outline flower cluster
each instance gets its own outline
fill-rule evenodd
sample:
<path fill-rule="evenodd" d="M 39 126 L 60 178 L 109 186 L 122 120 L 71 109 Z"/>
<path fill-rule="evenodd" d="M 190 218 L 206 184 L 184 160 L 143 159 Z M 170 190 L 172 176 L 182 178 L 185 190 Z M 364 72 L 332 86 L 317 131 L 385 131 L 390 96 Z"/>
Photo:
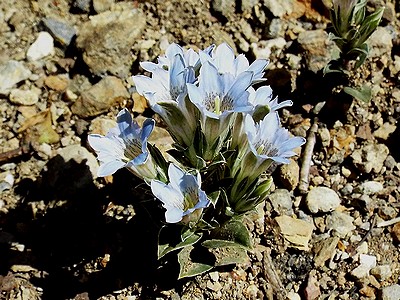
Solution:
<path fill-rule="evenodd" d="M 233 50 L 226 44 L 197 51 L 184 49 L 174 43 L 168 47 L 164 56 L 159 57 L 157 63 L 144 62 L 140 65 L 151 76 L 138 75 L 133 77 L 137 92 L 147 99 L 153 111 L 161 117 L 175 143 L 169 153 L 174 158 L 174 162 L 167 162 L 162 153 L 147 141 L 154 127 L 155 121 L 147 118 L 141 129 L 125 108 L 117 117 L 118 125 L 105 136 L 89 135 L 89 143 L 96 152 L 101 163 L 99 175 L 104 176 L 112 174 L 123 166 L 148 183 L 154 195 L 165 208 L 165 223 L 175 223 L 182 232 L 180 240 L 166 245 L 160 243 L 159 253 L 160 257 L 173 250 L 181 249 L 179 259 L 182 268 L 180 277 L 190 276 L 209 269 L 208 265 L 185 264 L 185 253 L 201 240 L 204 247 L 212 249 L 219 247 L 231 247 L 238 244 L 243 247 L 251 247 L 245 238 L 248 234 L 240 219 L 243 214 L 253 209 L 266 198 L 271 185 L 271 179 L 267 172 L 273 164 L 287 164 L 295 149 L 306 141 L 301 137 L 292 137 L 288 130 L 281 126 L 277 110 L 283 107 L 292 105 L 291 101 L 278 102 L 269 86 L 253 87 L 257 83 L 262 83 L 268 61 L 259 59 L 250 64 L 244 55 L 235 56 Z"/>

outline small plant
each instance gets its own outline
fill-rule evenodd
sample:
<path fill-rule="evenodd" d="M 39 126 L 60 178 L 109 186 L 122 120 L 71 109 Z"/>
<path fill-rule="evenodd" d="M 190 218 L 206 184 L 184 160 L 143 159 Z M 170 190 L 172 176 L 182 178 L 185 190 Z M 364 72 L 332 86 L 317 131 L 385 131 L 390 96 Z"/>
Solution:
<path fill-rule="evenodd" d="M 325 68 L 324 73 L 335 72 L 341 73 L 346 77 L 350 76 L 350 72 L 355 70 L 361 66 L 365 61 L 369 53 L 369 48 L 366 41 L 377 28 L 383 15 L 384 8 L 380 8 L 370 15 L 366 15 L 366 8 L 367 0 L 333 0 L 333 6 L 331 10 L 332 33 L 330 34 L 331 38 L 336 44 L 340 51 L 339 57 L 331 61 Z M 371 98 L 371 90 L 365 86 L 358 88 L 348 87 L 344 87 L 344 92 L 355 98 L 368 102 Z"/>
<path fill-rule="evenodd" d="M 233 50 L 226 44 L 196 52 L 191 49 L 186 50 L 173 43 L 167 50 L 165 56 L 159 57 L 157 63 L 145 62 L 141 63 L 142 68 L 150 73 L 151 77 L 141 75 L 133 76 L 137 91 L 148 100 L 152 109 L 160 115 L 175 143 L 168 152 L 175 160 L 169 163 L 156 147 L 147 142 L 155 125 L 154 119 L 147 119 L 141 129 L 125 108 L 117 116 L 118 125 L 105 136 L 89 135 L 89 143 L 96 152 L 101 165 L 99 171 L 100 176 L 110 175 L 124 167 L 146 182 L 165 210 L 165 221 L 159 233 L 158 257 L 161 258 L 173 251 L 177 251 L 181 278 L 199 274 L 221 265 L 243 262 L 247 259 L 247 250 L 252 248 L 250 235 L 243 223 L 243 216 L 265 200 L 273 180 L 265 173 L 275 164 L 288 163 L 294 149 L 306 142 L 303 137 L 292 137 L 288 131 L 281 127 L 277 109 L 292 105 L 291 101 L 279 102 L 272 97 L 272 90 L 267 85 L 254 90 L 253 85 L 264 81 L 263 76 L 268 60 L 257 60 L 250 65 L 244 54 L 235 56 Z"/>

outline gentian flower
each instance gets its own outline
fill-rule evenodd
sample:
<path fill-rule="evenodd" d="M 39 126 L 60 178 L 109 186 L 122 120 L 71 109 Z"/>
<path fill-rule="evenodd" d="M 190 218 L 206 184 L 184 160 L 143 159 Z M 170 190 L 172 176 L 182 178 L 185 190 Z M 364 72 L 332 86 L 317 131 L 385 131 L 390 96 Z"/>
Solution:
<path fill-rule="evenodd" d="M 142 128 L 133 120 L 131 115 L 127 109 L 123 109 L 117 116 L 117 126 L 109 131 L 106 136 L 95 134 L 89 135 L 88 140 L 91 147 L 97 152 L 98 158 L 101 164 L 98 172 L 98 176 L 107 176 L 113 174 L 118 170 L 125 167 L 142 179 L 152 179 L 157 177 L 157 171 L 147 148 L 147 141 L 155 126 L 155 121 L 152 119 L 146 119 L 143 124 Z"/>
<path fill-rule="evenodd" d="M 210 203 L 210 201 L 203 190 L 201 190 L 201 178 L 199 173 L 195 176 L 185 172 L 174 164 L 170 164 L 168 170 L 169 183 L 167 184 L 157 180 L 151 180 L 151 188 L 153 193 L 163 204 L 164 208 L 166 208 L 165 217 L 167 223 L 176 223 L 181 221 L 185 223 L 192 221 L 197 221 L 201 215 L 202 209 L 207 207 Z"/>
<path fill-rule="evenodd" d="M 228 44 L 224 43 L 217 47 L 214 51 L 210 53 L 204 52 L 200 52 L 200 57 L 202 65 L 207 61 L 214 65 L 217 69 L 220 74 L 228 74 L 236 78 L 242 73 L 248 71 L 253 73 L 252 84 L 254 84 L 263 81 L 262 77 L 264 76 L 264 70 L 268 64 L 268 60 L 262 59 L 257 59 L 250 65 L 246 57 L 242 53 L 236 57 L 232 48 Z"/>
<path fill-rule="evenodd" d="M 203 154 L 205 160 L 211 160 L 219 151 L 220 145 L 213 147 L 219 138 L 219 143 L 223 142 L 232 125 L 233 112 L 239 112 L 250 111 L 252 107 L 248 100 L 249 93 L 246 91 L 251 84 L 253 76 L 253 72 L 246 71 L 241 73 L 238 77 L 234 77 L 229 74 L 220 74 L 214 65 L 207 61 L 200 67 L 199 86 L 192 84 L 187 84 L 189 98 L 196 106 L 199 110 L 201 115 L 200 120 L 203 132 L 208 146 L 214 148 L 208 149 Z"/>

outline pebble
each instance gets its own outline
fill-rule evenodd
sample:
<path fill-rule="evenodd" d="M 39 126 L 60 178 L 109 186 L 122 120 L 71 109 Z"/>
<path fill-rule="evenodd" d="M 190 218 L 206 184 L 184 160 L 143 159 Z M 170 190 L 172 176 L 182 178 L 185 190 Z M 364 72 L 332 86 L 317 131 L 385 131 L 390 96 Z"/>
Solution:
<path fill-rule="evenodd" d="M 376 266 L 376 257 L 374 256 L 364 254 L 360 254 L 360 265 L 351 271 L 351 275 L 360 280 L 368 276 L 369 276 L 369 274 L 370 270 Z"/>
<path fill-rule="evenodd" d="M 340 204 L 340 199 L 336 192 L 329 188 L 325 187 L 315 187 L 311 189 L 306 198 L 306 204 L 311 213 L 315 214 L 319 212 L 329 212 L 335 210 Z"/>
<path fill-rule="evenodd" d="M 210 3 L 211 10 L 216 13 L 216 14 L 224 17 L 225 19 L 229 19 L 229 16 L 234 14 L 235 12 L 235 0 L 212 0 Z"/>
<path fill-rule="evenodd" d="M 0 66 L 0 94 L 8 94 L 11 88 L 18 83 L 29 78 L 32 74 L 30 70 L 21 62 L 13 60 L 9 60 L 6 64 Z"/>
<path fill-rule="evenodd" d="M 107 76 L 87 90 L 82 92 L 80 96 L 72 106 L 71 109 L 73 113 L 79 116 L 84 118 L 98 115 L 106 111 L 111 107 L 121 102 L 125 99 L 129 99 L 129 94 L 126 89 L 123 83 L 119 78 L 112 76 Z"/>
<path fill-rule="evenodd" d="M 76 40 L 77 47 L 83 51 L 83 59 L 95 75 L 101 75 L 109 73 L 125 79 L 129 74 L 132 63 L 132 59 L 131 48 L 140 38 L 146 23 L 146 17 L 141 11 L 133 9 L 125 9 L 121 11 L 107 11 L 94 16 L 87 22 L 82 25 Z"/>
<path fill-rule="evenodd" d="M 393 227 L 392 232 L 397 243 L 400 243 L 400 222 L 396 224 Z"/>
<path fill-rule="evenodd" d="M 111 120 L 103 117 L 98 117 L 92 120 L 90 125 L 89 130 L 91 134 L 99 134 L 105 136 L 111 128 L 116 127 L 117 124 L 115 120 Z"/>
<path fill-rule="evenodd" d="M 45 18 L 44 20 L 43 18 L 43 23 L 46 28 L 54 38 L 55 40 L 65 47 L 69 46 L 72 40 L 76 34 L 76 30 L 71 26 L 63 21 L 51 18 Z"/>
<path fill-rule="evenodd" d="M 264 0 L 264 4 L 267 9 L 276 17 L 281 18 L 285 15 L 288 15 L 292 13 L 294 8 L 294 2 L 292 1 L 269 0 Z"/>
<path fill-rule="evenodd" d="M 396 284 L 382 288 L 381 293 L 381 300 L 400 300 L 400 286 L 399 284 Z"/>
<path fill-rule="evenodd" d="M 0 193 L 4 191 L 4 190 L 8 190 L 12 188 L 14 184 L 15 180 L 14 176 L 9 172 L 8 171 L 6 172 L 0 173 Z"/>
<path fill-rule="evenodd" d="M 297 186 L 299 182 L 299 178 L 300 168 L 297 162 L 291 159 L 290 160 L 289 164 L 282 164 L 279 170 L 279 178 L 283 186 L 287 189 L 291 191 L 295 189 Z"/>
<path fill-rule="evenodd" d="M 377 266 L 372 269 L 371 270 L 371 274 L 375 276 L 379 281 L 384 281 L 392 276 L 391 266 L 389 265 L 379 265 L 381 266 Z"/>
<path fill-rule="evenodd" d="M 339 241 L 339 237 L 330 237 L 328 238 L 323 240 L 313 248 L 313 250 L 316 254 L 314 260 L 315 266 L 318 267 L 322 267 L 325 263 L 328 260 L 332 258 L 334 254 Z"/>
<path fill-rule="evenodd" d="M 369 52 L 369 57 L 373 58 L 376 57 L 381 57 L 390 53 L 393 46 L 393 42 L 392 41 L 393 39 L 388 29 L 384 27 L 378 26 L 375 32 L 369 37 L 368 42 L 369 48 L 371 49 Z"/>
<path fill-rule="evenodd" d="M 27 90 L 13 89 L 10 92 L 9 99 L 13 104 L 22 105 L 26 105 L 28 106 L 36 104 L 39 101 L 40 89 L 35 88 L 31 90 Z"/>
<path fill-rule="evenodd" d="M 307 66 L 311 71 L 316 72 L 324 68 L 331 59 L 330 52 L 333 44 L 329 40 L 327 32 L 321 29 L 315 30 L 309 30 L 301 32 L 298 36 L 298 42 L 304 51 Z"/>
<path fill-rule="evenodd" d="M 301 250 L 309 250 L 308 243 L 311 238 L 312 233 L 314 228 L 313 225 L 305 221 L 299 219 L 295 219 L 288 216 L 280 216 L 275 218 L 276 222 L 277 222 L 282 234 L 286 240 L 290 243 L 290 246 Z"/>
<path fill-rule="evenodd" d="M 280 215 L 286 215 L 290 216 L 294 213 L 292 208 L 293 202 L 289 191 L 285 189 L 277 189 L 269 195 L 268 198 L 270 201 L 274 210 Z"/>
<path fill-rule="evenodd" d="M 353 230 L 356 228 L 353 224 L 354 218 L 343 212 L 335 211 L 328 215 L 326 221 L 326 226 L 327 230 L 332 230 L 334 236 L 339 236 L 337 237 L 343 238 Z"/>
<path fill-rule="evenodd" d="M 251 43 L 251 49 L 256 59 L 268 59 L 273 51 L 276 55 L 280 55 L 279 54 L 286 45 L 287 44 L 285 39 L 281 37 L 280 37 L 268 40 L 262 40 L 257 43 Z"/>
<path fill-rule="evenodd" d="M 379 139 L 386 140 L 388 139 L 389 135 L 393 133 L 396 129 L 397 128 L 396 125 L 391 124 L 387 122 L 386 122 L 376 130 L 373 134 L 374 137 Z"/>
<path fill-rule="evenodd" d="M 90 170 L 93 179 L 97 179 L 97 173 L 99 166 L 96 157 L 90 152 L 85 148 L 77 144 L 75 145 L 70 145 L 66 147 L 60 148 L 57 150 L 57 154 L 61 156 L 64 160 L 66 162 L 73 160 L 77 163 L 80 164 L 84 162 L 88 167 Z"/>
<path fill-rule="evenodd" d="M 110 9 L 115 2 L 115 0 L 93 0 L 93 7 L 96 12 L 99 13 L 103 12 Z"/>
<path fill-rule="evenodd" d="M 305 295 L 305 299 L 309 300 L 313 300 L 318 299 L 321 294 L 320 290 L 319 283 L 315 275 L 316 275 L 316 271 L 314 270 L 312 271 L 311 271 L 307 281 L 307 285 L 304 291 Z"/>
<path fill-rule="evenodd" d="M 373 181 L 366 181 L 368 182 L 364 182 L 355 189 L 356 192 L 359 192 L 368 195 L 376 194 L 382 191 L 383 189 L 383 184 L 379 182 Z"/>
<path fill-rule="evenodd" d="M 59 75 L 51 75 L 47 77 L 46 78 L 44 82 L 46 86 L 56 91 L 60 91 L 59 92 L 66 90 L 68 86 L 69 80 L 67 73 L 66 75 L 63 74 Z"/>
<path fill-rule="evenodd" d="M 356 149 L 351 155 L 354 163 L 360 171 L 367 173 L 372 173 L 370 172 L 379 173 L 382 169 L 383 165 L 389 153 L 389 150 L 387 146 L 383 144 L 367 144 L 360 149 Z"/>
<path fill-rule="evenodd" d="M 37 38 L 33 44 L 28 48 L 27 55 L 27 59 L 31 61 L 36 61 L 41 59 L 54 53 L 54 41 L 52 36 L 47 32 L 40 32 Z"/>

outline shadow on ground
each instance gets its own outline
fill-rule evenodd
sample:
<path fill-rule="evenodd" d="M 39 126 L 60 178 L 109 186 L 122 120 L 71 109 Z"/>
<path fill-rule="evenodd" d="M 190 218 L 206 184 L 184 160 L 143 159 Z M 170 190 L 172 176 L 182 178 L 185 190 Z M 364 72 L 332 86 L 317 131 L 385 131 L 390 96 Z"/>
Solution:
<path fill-rule="evenodd" d="M 12 265 L 28 265 L 42 271 L 43 276 L 31 279 L 32 283 L 43 289 L 43 299 L 65 299 L 72 298 L 79 293 L 88 292 L 90 299 L 94 299 L 120 289 L 139 283 L 142 288 L 141 293 L 145 298 L 154 298 L 156 287 L 167 289 L 176 285 L 177 271 L 176 265 L 159 268 L 156 255 L 156 244 L 159 225 L 154 220 L 162 218 L 162 212 L 155 201 L 141 190 L 129 188 L 138 184 L 129 172 L 122 170 L 115 175 L 113 184 L 101 189 L 95 186 L 89 169 L 84 162 L 79 164 L 74 161 L 65 162 L 59 155 L 50 160 L 36 181 L 23 180 L 17 188 L 17 193 L 23 196 L 23 200 L 16 209 L 1 217 L 2 237 L 0 243 L 2 262 L 0 266 L 0 274 L 5 275 Z M 106 216 L 104 212 L 109 201 L 121 205 L 132 204 L 136 214 L 130 221 L 122 220 Z M 85 264 L 94 262 L 106 254 L 110 254 L 110 261 L 103 267 L 101 266 L 92 272 L 86 271 Z M 45 205 L 44 213 L 33 216 L 32 205 L 40 202 Z M 25 245 L 25 251 L 21 252 L 9 249 L 12 241 Z"/>

